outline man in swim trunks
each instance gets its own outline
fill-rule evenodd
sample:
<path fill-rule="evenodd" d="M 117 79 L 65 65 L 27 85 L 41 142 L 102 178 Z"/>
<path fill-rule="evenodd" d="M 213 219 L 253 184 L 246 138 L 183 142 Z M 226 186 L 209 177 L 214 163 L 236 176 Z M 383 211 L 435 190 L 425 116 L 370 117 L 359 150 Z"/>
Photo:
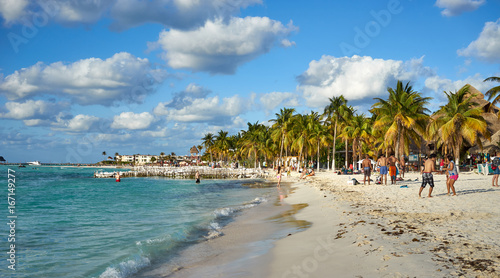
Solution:
<path fill-rule="evenodd" d="M 382 154 L 377 161 L 377 164 L 380 168 L 381 180 L 381 184 L 384 183 L 384 176 L 385 178 L 385 185 L 387 185 L 387 177 L 388 171 L 387 162 L 387 158 Z"/>
<path fill-rule="evenodd" d="M 421 197 L 421 193 L 427 184 L 429 184 L 429 192 L 428 197 L 431 198 L 431 194 L 433 190 L 434 184 L 432 172 L 438 172 L 435 168 L 436 155 L 435 154 L 431 154 L 427 160 L 425 161 L 423 170 L 421 171 L 422 175 L 422 184 L 419 191 L 419 197 Z"/>
<path fill-rule="evenodd" d="M 389 173 L 391 180 L 391 184 L 396 184 L 396 177 L 397 173 L 396 164 L 397 159 L 395 158 L 394 154 L 390 154 L 392 155 L 388 158 L 389 168 Z"/>
<path fill-rule="evenodd" d="M 368 185 L 370 185 L 370 177 L 372 169 L 371 161 L 368 155 L 365 155 L 365 159 L 362 161 L 362 165 L 364 174 L 364 186 L 366 183 L 366 179 L 368 176 Z"/>

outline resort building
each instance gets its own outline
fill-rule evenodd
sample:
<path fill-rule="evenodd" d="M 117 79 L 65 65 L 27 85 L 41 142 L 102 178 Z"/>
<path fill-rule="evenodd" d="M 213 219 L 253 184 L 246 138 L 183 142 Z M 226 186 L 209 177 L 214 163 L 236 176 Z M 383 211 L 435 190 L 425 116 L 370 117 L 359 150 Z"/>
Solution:
<path fill-rule="evenodd" d="M 145 155 L 138 154 L 134 155 L 120 155 L 116 156 L 116 161 L 118 162 L 129 163 L 133 163 L 136 165 L 144 165 L 155 162 L 159 160 L 159 156 L 155 155 Z"/>

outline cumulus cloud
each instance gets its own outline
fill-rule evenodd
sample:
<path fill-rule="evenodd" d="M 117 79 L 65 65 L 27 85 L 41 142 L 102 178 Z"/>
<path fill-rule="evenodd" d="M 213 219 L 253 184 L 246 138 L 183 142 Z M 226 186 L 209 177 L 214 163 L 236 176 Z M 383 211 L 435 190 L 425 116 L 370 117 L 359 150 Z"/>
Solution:
<path fill-rule="evenodd" d="M 445 9 L 440 13 L 445 16 L 456 16 L 461 14 L 464 12 L 474 11 L 482 5 L 486 3 L 486 0 L 437 0 L 435 4 L 437 7 Z"/>
<path fill-rule="evenodd" d="M 114 116 L 114 118 L 110 128 L 117 129 L 128 129 L 132 130 L 145 129 L 149 127 L 155 120 L 154 116 L 147 112 L 139 113 L 141 114 L 136 114 L 132 112 L 124 112 L 119 115 Z"/>
<path fill-rule="evenodd" d="M 471 85 L 477 89 L 482 92 L 486 92 L 490 87 L 492 85 L 487 83 L 482 81 L 486 78 L 480 76 L 480 74 L 476 74 L 466 78 L 462 80 L 452 80 L 438 76 L 434 76 L 430 77 L 425 80 L 425 87 L 428 89 L 437 93 L 441 93 L 445 91 L 448 92 L 453 92 L 457 91 L 467 84 Z"/>
<path fill-rule="evenodd" d="M 69 132 L 85 132 L 91 130 L 92 127 L 99 122 L 100 118 L 90 115 L 79 114 L 69 119 L 64 119 L 63 117 L 59 117 L 55 123 L 53 123 L 53 130 L 61 130 Z"/>
<path fill-rule="evenodd" d="M 0 14 L 4 19 L 7 24 L 11 23 L 17 20 L 22 17 L 25 13 L 25 8 L 28 6 L 29 2 L 28 0 L 3 0 L 5 1 L 0 1 Z"/>
<path fill-rule="evenodd" d="M 293 31 L 297 29 L 291 22 L 286 27 L 280 22 L 264 17 L 253 17 L 237 18 L 233 17 L 227 22 L 221 19 L 209 20 L 201 27 L 193 30 L 185 31 L 174 29 L 161 31 L 158 43 L 165 52 L 163 56 L 170 67 L 177 69 L 190 69 L 194 71 L 205 71 L 213 73 L 233 74 L 238 66 L 270 51 L 272 47 L 281 43 L 282 46 L 291 46 L 292 42 L 283 40 Z"/>
<path fill-rule="evenodd" d="M 227 18 L 245 8 L 252 5 L 261 4 L 262 0 L 150 0 L 146 1 L 128 0 L 95 0 L 79 1 L 57 0 L 5 0 L 0 2 L 0 14 L 7 23 L 22 22 L 24 17 L 34 15 L 38 13 L 44 13 L 57 22 L 67 25 L 84 24 L 92 24 L 104 17 L 112 17 L 111 29 L 119 31 L 147 23 L 158 23 L 172 28 L 185 29 L 195 28 L 203 24 L 206 20 L 218 17 Z"/>
<path fill-rule="evenodd" d="M 231 15 L 237 13 L 241 8 L 245 8 L 252 5 L 262 3 L 262 0 L 158 0 L 146 1 L 124 0 L 117 0 L 111 11 L 111 15 L 116 21 L 110 26 L 114 29 L 121 30 L 142 24 L 146 22 L 156 22 L 168 26 L 172 28 L 185 30 L 201 26 L 208 20 L 216 18 L 227 18 Z"/>
<path fill-rule="evenodd" d="M 192 103 L 179 109 L 171 108 L 168 107 L 168 103 L 160 103 L 154 108 L 154 113 L 159 116 L 166 116 L 168 121 L 209 123 L 221 125 L 227 124 L 234 121 L 237 116 L 250 110 L 252 102 L 237 95 L 234 96 L 220 99 L 219 96 L 193 99 Z"/>
<path fill-rule="evenodd" d="M 148 60 L 135 57 L 130 53 L 118 53 L 107 59 L 91 58 L 82 60 L 69 64 L 58 62 L 48 65 L 40 62 L 28 68 L 24 68 L 0 79 L 0 94 L 4 95 L 10 100 L 15 100 L 37 95 L 56 95 L 68 97 L 82 105 L 98 104 L 105 105 L 110 105 L 116 102 L 140 103 L 146 95 L 153 91 L 155 85 L 162 82 L 166 77 L 166 71 L 152 68 Z"/>
<path fill-rule="evenodd" d="M 39 125 L 45 122 L 44 120 L 54 117 L 61 111 L 68 107 L 68 103 L 53 103 L 41 100 L 28 100 L 24 102 L 9 102 L 5 103 L 5 107 L 6 113 L 0 113 L 0 118 L 6 118 L 20 120 L 25 120 L 25 124 L 29 126 Z"/>
<path fill-rule="evenodd" d="M 377 59 L 367 56 L 362 57 L 355 55 L 351 57 L 342 57 L 338 58 L 331 56 L 325 55 L 318 61 L 314 60 L 309 63 L 309 68 L 297 78 L 299 84 L 297 88 L 303 95 L 306 100 L 308 105 L 312 107 L 324 107 L 328 102 L 328 98 L 342 95 L 349 100 L 360 100 L 366 98 L 378 97 L 384 94 L 389 86 L 394 86 L 397 80 L 412 80 L 424 76 L 430 76 L 434 75 L 431 69 L 423 66 L 423 57 L 404 62 L 402 61 Z"/>
<path fill-rule="evenodd" d="M 186 106 L 191 105 L 194 100 L 197 99 L 204 98 L 210 94 L 211 90 L 202 87 L 194 83 L 190 83 L 186 88 L 186 89 L 182 91 L 175 94 L 172 100 L 165 106 L 170 107 L 177 109 L 180 109 Z"/>
<path fill-rule="evenodd" d="M 479 36 L 475 41 L 471 42 L 467 48 L 458 50 L 457 53 L 461 56 L 472 57 L 476 57 L 481 60 L 494 63 L 496 62 L 500 62 L 500 18 L 495 22 L 486 22 L 485 26 Z"/>
<path fill-rule="evenodd" d="M 299 101 L 299 97 L 295 93 L 287 92 L 272 92 L 270 93 L 262 94 L 259 99 L 261 103 L 264 107 L 266 110 L 270 111 L 274 109 L 279 106 L 290 107 L 295 107 L 300 105 Z"/>

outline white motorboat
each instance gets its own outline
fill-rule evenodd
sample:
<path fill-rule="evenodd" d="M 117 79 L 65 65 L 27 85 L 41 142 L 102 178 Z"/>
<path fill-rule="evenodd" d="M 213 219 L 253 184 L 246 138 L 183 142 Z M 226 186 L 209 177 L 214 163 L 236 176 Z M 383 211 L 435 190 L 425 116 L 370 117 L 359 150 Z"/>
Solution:
<path fill-rule="evenodd" d="M 34 161 L 32 162 L 28 162 L 28 165 L 34 166 L 38 166 L 43 165 L 38 161 Z"/>

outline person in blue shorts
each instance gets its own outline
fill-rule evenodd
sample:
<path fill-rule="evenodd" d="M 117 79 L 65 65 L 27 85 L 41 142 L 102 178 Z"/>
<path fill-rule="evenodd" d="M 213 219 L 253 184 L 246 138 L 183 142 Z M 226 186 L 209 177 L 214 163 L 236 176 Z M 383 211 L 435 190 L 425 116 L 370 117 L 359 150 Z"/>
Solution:
<path fill-rule="evenodd" d="M 387 177 L 388 171 L 387 162 L 387 158 L 382 154 L 377 161 L 377 166 L 379 166 L 380 167 L 381 183 L 387 185 Z M 385 183 L 384 180 L 384 176 L 385 178 Z"/>

